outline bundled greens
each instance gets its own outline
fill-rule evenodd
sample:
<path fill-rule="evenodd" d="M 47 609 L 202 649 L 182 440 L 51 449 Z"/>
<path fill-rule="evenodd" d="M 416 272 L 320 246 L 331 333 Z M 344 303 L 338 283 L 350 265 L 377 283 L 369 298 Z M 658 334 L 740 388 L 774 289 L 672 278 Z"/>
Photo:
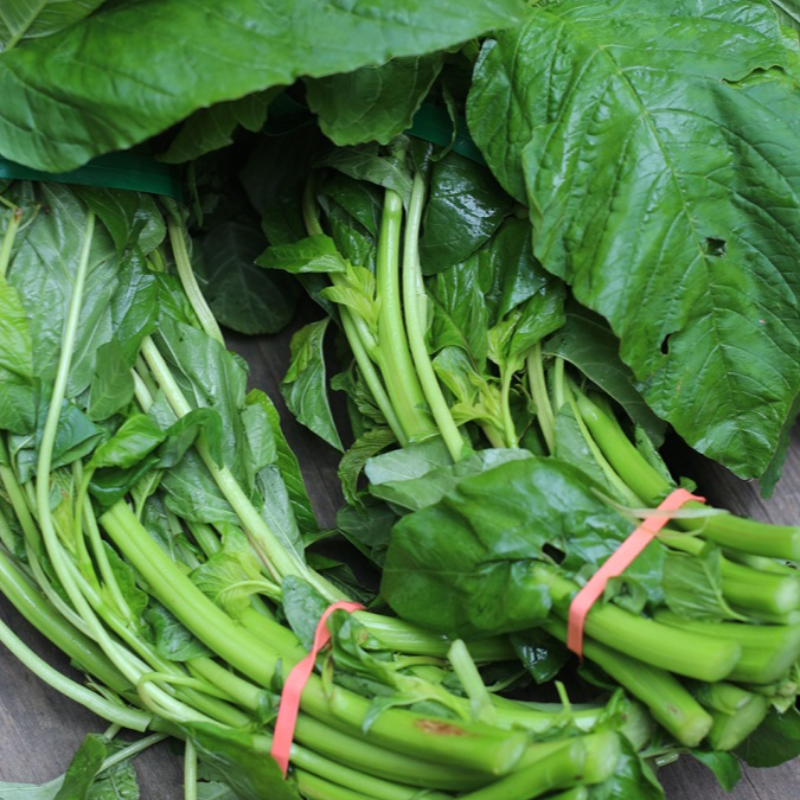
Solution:
<path fill-rule="evenodd" d="M 12 183 L 4 190 L 2 300 L 14 314 L 3 317 L 4 402 L 0 419 L 0 589 L 19 611 L 92 678 L 87 689 L 42 663 L 6 626 L 0 627 L 1 640 L 37 675 L 115 725 L 177 736 L 186 741 L 187 797 L 195 797 L 196 759 L 214 769 L 238 797 L 410 798 L 425 790 L 438 797 L 523 798 L 610 781 L 619 758 L 632 759 L 649 737 L 649 723 L 638 707 L 616 694 L 605 707 L 534 706 L 494 696 L 479 675 L 475 662 L 508 662 L 515 654 L 507 640 L 497 637 L 472 644 L 434 636 L 395 619 L 365 612 L 333 617 L 334 648 L 320 676 L 314 676 L 304 690 L 288 782 L 270 756 L 271 730 L 286 672 L 300 659 L 326 606 L 349 592 L 338 573 L 315 572 L 305 548 L 318 534 L 296 462 L 283 439 L 274 407 L 261 391 L 245 394 L 246 367 L 225 346 L 183 260 L 188 256 L 182 221 L 146 198 L 137 198 L 135 215 L 122 215 L 114 191 Z M 102 768 L 103 755 L 80 762 L 92 777 Z M 52 329 L 63 330 L 63 337 L 48 348 Z M 63 288 L 58 303 L 48 280 Z"/>
<path fill-rule="evenodd" d="M 35 790 L 37 797 L 100 797 L 116 778 L 137 794 L 129 757 L 169 735 L 185 742 L 186 798 L 321 798 L 327 800 L 664 798 L 653 769 L 689 751 L 729 789 L 740 774 L 736 756 L 765 767 L 799 755 L 800 527 L 760 524 L 693 501 L 680 510 L 589 611 L 581 664 L 565 648 L 571 600 L 644 518 L 679 485 L 659 453 L 670 431 L 770 494 L 780 476 L 800 395 L 798 254 L 800 11 L 794 0 L 538 2 L 236 0 L 222 5 L 171 0 L 9 0 L 0 14 L 0 592 L 89 678 L 85 686 L 61 674 L 1 624 L 0 641 L 39 677 L 112 723 L 106 737 L 88 737 L 65 776 Z M 342 455 L 339 471 L 345 501 L 334 531 L 320 526 L 272 400 L 248 384 L 247 364 L 226 349 L 221 325 L 245 334 L 277 332 L 291 321 L 305 292 L 318 314 L 295 333 L 281 389 L 290 412 Z M 331 616 L 332 644 L 303 692 L 288 781 L 271 755 L 272 733 L 287 674 L 308 650 L 328 605 L 355 598 L 370 609 Z M 98 186 L 100 172 L 69 172 L 96 156 L 131 147 L 184 168 L 185 203 Z M 556 705 L 541 705 L 531 689 L 563 675 Z M 588 683 L 594 704 L 575 706 L 567 696 Z M 120 728 L 151 733 L 131 745 L 115 741 Z M 349 426 L 328 397 L 338 390 Z"/>
<path fill-rule="evenodd" d="M 418 141 L 398 138 L 386 151 L 371 151 L 368 179 L 357 181 L 349 153 L 327 155 L 328 173 L 308 178 L 303 204 L 308 237 L 269 248 L 259 263 L 307 277 L 327 274 L 330 285 L 306 284 L 321 303 L 332 303 L 354 363 L 335 383 L 346 390 L 357 440 L 342 461 L 341 474 L 353 508 L 340 514 L 340 527 L 382 568 L 382 596 L 405 619 L 450 636 L 478 637 L 510 632 L 519 651 L 530 645 L 561 651 L 570 602 L 580 586 L 675 485 L 657 451 L 665 429 L 642 400 L 604 322 L 568 300 L 564 285 L 544 271 L 533 252 L 526 222 L 482 169 L 456 153 L 439 152 Z M 763 723 L 791 709 L 796 694 L 800 653 L 800 580 L 788 562 L 800 557 L 800 529 L 751 523 L 693 502 L 609 589 L 587 618 L 585 657 L 649 708 L 654 717 L 680 746 L 720 752 L 740 747 Z M 314 323 L 295 336 L 292 365 L 284 383 L 287 402 L 304 422 L 333 443 L 339 441 L 330 408 L 323 402 L 324 366 L 321 347 L 301 351 L 312 335 L 320 338 L 328 323 Z M 369 496 L 356 494 L 356 475 L 365 463 Z M 375 455 L 395 442 L 406 449 Z M 383 531 L 395 522 L 386 548 Z"/>

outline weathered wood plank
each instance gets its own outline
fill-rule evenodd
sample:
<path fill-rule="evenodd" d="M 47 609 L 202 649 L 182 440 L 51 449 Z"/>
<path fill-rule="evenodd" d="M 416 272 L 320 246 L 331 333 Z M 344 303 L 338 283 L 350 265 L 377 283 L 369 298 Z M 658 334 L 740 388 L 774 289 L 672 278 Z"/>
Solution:
<path fill-rule="evenodd" d="M 6 651 L 0 652 L 0 781 L 44 782 L 63 771 L 86 731 L 103 731 L 106 725 L 23 670 Z M 287 413 L 277 389 L 288 357 L 288 332 L 278 336 L 249 340 L 229 334 L 228 342 L 251 362 L 251 385 L 267 391 L 280 409 L 286 434 L 301 463 L 315 509 L 324 525 L 332 524 L 341 501 L 336 472 L 338 457 L 333 449 L 321 444 Z M 746 770 L 745 779 L 730 795 L 721 791 L 708 770 L 687 758 L 659 773 L 671 800 L 791 800 L 800 797 L 800 761 L 770 770 Z M 713 465 L 702 464 L 694 469 L 703 490 L 716 502 L 738 512 L 778 522 L 796 522 L 800 517 L 800 437 L 795 435 L 787 463 L 786 475 L 772 501 L 764 502 L 753 485 L 743 484 Z M 142 800 L 163 800 L 182 797 L 180 755 L 164 744 L 136 760 L 142 787 Z M 52 664 L 69 671 L 68 665 L 49 643 L 30 630 L 6 604 L 0 603 L 1 617 Z"/>

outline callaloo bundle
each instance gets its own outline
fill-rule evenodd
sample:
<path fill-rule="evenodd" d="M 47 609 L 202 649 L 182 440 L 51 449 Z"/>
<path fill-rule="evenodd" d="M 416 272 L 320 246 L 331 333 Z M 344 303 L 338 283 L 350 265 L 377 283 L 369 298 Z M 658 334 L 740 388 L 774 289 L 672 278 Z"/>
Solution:
<path fill-rule="evenodd" d="M 465 645 L 376 614 L 339 612 L 332 618 L 333 648 L 303 690 L 287 781 L 271 756 L 273 727 L 287 673 L 306 652 L 324 609 L 351 591 L 337 573 L 317 572 L 304 547 L 320 535 L 294 458 L 282 436 L 275 409 L 263 392 L 245 393 L 246 370 L 240 359 L 227 351 L 191 276 L 183 224 L 173 204 L 133 193 L 14 181 L 3 192 L 0 298 L 3 308 L 0 354 L 3 388 L 0 404 L 0 590 L 28 620 L 68 655 L 91 680 L 87 688 L 59 674 L 32 653 L 3 625 L 0 637 L 35 674 L 117 726 L 177 736 L 186 742 L 186 797 L 197 797 L 197 761 L 244 800 L 260 800 L 267 796 L 391 800 L 416 797 L 532 798 L 569 788 L 568 797 L 586 797 L 586 786 L 612 781 L 617 764 L 640 770 L 635 752 L 648 741 L 650 724 L 640 708 L 616 694 L 606 707 L 541 707 L 502 698 L 482 681 L 477 665 L 514 659 L 509 642 L 498 636 Z M 96 742 L 79 756 L 84 792 L 114 747 Z"/>
<path fill-rule="evenodd" d="M 477 637 L 510 632 L 521 656 L 535 646 L 561 651 L 572 601 L 578 590 L 629 535 L 676 486 L 658 453 L 665 427 L 645 405 L 605 323 L 570 300 L 564 284 L 544 271 L 532 253 L 529 227 L 483 167 L 457 153 L 442 151 L 413 138 L 398 139 L 385 151 L 362 152 L 358 173 L 351 152 L 337 151 L 325 158 L 326 170 L 308 178 L 302 207 L 309 237 L 269 248 L 260 263 L 297 273 L 338 322 L 352 354 L 352 365 L 334 383 L 346 391 L 357 440 L 342 461 L 341 476 L 352 507 L 340 514 L 340 528 L 370 554 L 382 569 L 382 595 L 401 617 L 445 635 Z M 687 504 L 622 575 L 612 580 L 586 620 L 585 658 L 642 702 L 679 746 L 722 752 L 744 747 L 761 724 L 765 733 L 795 703 L 800 653 L 800 581 L 791 562 L 800 557 L 800 529 L 742 520 L 694 501 Z M 292 345 L 295 359 L 284 382 L 285 396 L 299 418 L 331 442 L 337 434 L 324 395 L 324 368 L 319 345 L 327 320 L 300 331 Z M 365 464 L 369 494 L 355 493 L 357 473 Z M 396 443 L 405 448 L 376 455 Z"/>

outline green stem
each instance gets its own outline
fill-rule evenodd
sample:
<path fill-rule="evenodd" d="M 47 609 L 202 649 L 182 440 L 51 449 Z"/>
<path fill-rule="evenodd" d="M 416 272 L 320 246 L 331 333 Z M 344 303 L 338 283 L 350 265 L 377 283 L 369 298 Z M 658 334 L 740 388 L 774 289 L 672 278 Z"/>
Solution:
<path fill-rule="evenodd" d="M 681 629 L 681 636 L 674 635 L 678 629 L 630 613 L 610 603 L 604 605 L 596 604 L 588 614 L 585 624 L 586 635 L 631 657 L 670 672 L 710 682 L 724 679 L 735 669 L 742 650 L 735 642 L 712 636 L 701 636 Z M 554 569 L 539 565 L 532 570 L 535 583 L 547 585 L 550 590 L 554 609 L 563 620 L 567 618 L 571 601 L 580 588 L 573 582 L 560 576 Z"/>
<path fill-rule="evenodd" d="M 502 371 L 501 382 L 500 401 L 506 447 L 515 449 L 519 446 L 514 423 L 510 407 L 510 389 L 514 374 L 516 370 L 509 365 Z"/>
<path fill-rule="evenodd" d="M 620 500 L 635 507 L 641 504 L 641 500 L 620 477 L 606 458 L 594 439 L 590 430 L 582 416 L 580 405 L 575 397 L 576 393 L 580 397 L 581 393 L 574 389 L 565 381 L 563 390 L 585 443 L 604 475 L 608 483 L 617 494 Z"/>
<path fill-rule="evenodd" d="M 538 423 L 549 452 L 554 454 L 555 446 L 555 417 L 548 393 L 545 378 L 541 342 L 538 342 L 529 352 L 527 358 L 527 369 L 531 394 L 536 410 Z"/>
<path fill-rule="evenodd" d="M 142 575 L 150 586 L 152 594 L 176 616 L 193 634 L 236 669 L 262 686 L 271 686 L 279 658 L 264 643 L 238 625 L 199 590 L 178 568 L 152 539 L 127 506 L 120 501 L 105 513 L 100 522 L 128 560 Z M 453 736 L 442 736 L 440 725 L 412 712 L 389 710 L 374 721 L 368 735 L 372 741 L 411 755 L 463 766 L 467 764 L 478 770 L 501 773 L 512 768 L 525 748 L 525 735 L 502 731 L 475 724 L 448 722 L 446 727 L 453 732 Z M 360 731 L 370 708 L 369 700 L 337 687 L 327 693 L 318 678 L 312 676 L 303 694 L 301 708 L 308 713 L 346 731 Z M 293 666 L 283 658 L 283 670 Z"/>
<path fill-rule="evenodd" d="M 188 736 L 185 742 L 184 759 L 184 800 L 197 800 L 198 796 L 197 789 L 197 753 L 191 738 Z"/>
<path fill-rule="evenodd" d="M 352 735 L 339 730 L 333 731 L 326 724 L 302 713 L 298 718 L 292 755 L 293 762 L 295 749 L 302 745 L 305 752 L 321 756 L 331 762 L 388 780 L 413 778 L 413 784 L 426 787 L 459 790 L 475 788 L 487 779 L 480 773 L 422 760 L 378 746 L 366 740 L 363 735 Z M 190 669 L 223 689 L 236 703 L 256 713 L 261 707 L 261 688 L 237 676 L 211 659 L 196 659 L 191 662 Z M 299 764 L 318 772 L 313 765 L 301 760 Z"/>
<path fill-rule="evenodd" d="M 21 208 L 14 208 L 11 212 L 6 232 L 0 245 L 0 279 L 6 277 L 10 261 L 14 242 L 22 222 L 23 212 Z"/>
<path fill-rule="evenodd" d="M 648 708 L 655 719 L 682 744 L 692 747 L 697 746 L 707 734 L 712 725 L 712 718 L 674 676 L 662 669 L 647 665 L 585 637 L 583 647 L 585 657 L 596 664 Z M 561 642 L 567 642 L 567 632 L 565 624 L 558 620 L 548 620 L 543 626 L 545 630 Z"/>
<path fill-rule="evenodd" d="M 390 397 L 404 431 L 409 440 L 414 441 L 426 438 L 436 432 L 428 413 L 424 409 L 426 400 L 414 369 L 402 318 L 399 269 L 403 205 L 400 196 L 393 191 L 386 189 L 378 246 L 376 265 L 377 296 L 380 304 L 378 324 L 378 336 L 380 347 L 380 367 Z"/>
<path fill-rule="evenodd" d="M 676 519 L 675 524 L 685 530 L 698 532 L 702 537 L 730 549 L 767 557 L 788 560 L 800 560 L 800 526 L 781 526 L 762 523 L 729 515 L 723 515 L 694 519 Z M 578 403 L 582 415 L 594 438 L 613 467 L 631 489 L 649 505 L 656 506 L 674 487 L 642 457 L 621 429 L 618 422 L 604 413 L 586 397 L 578 397 Z M 701 503 L 690 502 L 684 507 L 699 509 L 705 508 Z"/>
<path fill-rule="evenodd" d="M 29 623 L 66 654 L 82 669 L 121 695 L 132 689 L 132 684 L 125 679 L 93 641 L 87 637 L 56 612 L 51 607 L 41 596 L 36 586 L 4 552 L 0 549 L 0 590 Z"/>
<path fill-rule="evenodd" d="M 185 238 L 185 233 L 175 220 L 170 217 L 168 221 L 169 236 L 178 273 L 181 283 L 192 307 L 203 329 L 207 335 L 224 346 L 224 339 L 215 317 L 208 306 L 196 280 L 189 256 Z"/>
<path fill-rule="evenodd" d="M 414 180 L 406 223 L 403 256 L 403 307 L 409 344 L 415 368 L 426 400 L 444 441 L 453 460 L 459 461 L 465 450 L 465 442 L 453 418 L 433 368 L 425 340 L 426 321 L 422 313 L 427 297 L 424 286 L 419 258 L 419 238 L 426 191 L 424 179 L 418 172 Z"/>
<path fill-rule="evenodd" d="M 453 642 L 448 653 L 448 658 L 461 685 L 470 702 L 473 718 L 491 724 L 496 722 L 496 714 L 492 699 L 464 642 L 460 639 Z"/>
<path fill-rule="evenodd" d="M 349 309 L 342 307 L 340 313 L 343 327 L 358 367 L 376 403 L 401 446 L 406 447 L 409 442 L 381 379 L 371 360 L 361 339 Z"/>
<path fill-rule="evenodd" d="M 656 620 L 660 623 L 707 640 L 712 639 L 733 643 L 741 647 L 741 655 L 734 669 L 729 676 L 731 681 L 759 684 L 768 684 L 782 679 L 800 657 L 800 625 L 791 626 L 752 625 L 729 622 L 712 623 L 686 619 L 672 612 L 664 611 L 656 613 Z"/>
<path fill-rule="evenodd" d="M 138 710 L 129 708 L 119 703 L 112 702 L 66 677 L 49 665 L 25 645 L 4 622 L 0 621 L 0 641 L 25 667 L 50 686 L 104 719 L 130 729 L 141 731 L 146 730 L 150 722 L 150 716 Z"/>

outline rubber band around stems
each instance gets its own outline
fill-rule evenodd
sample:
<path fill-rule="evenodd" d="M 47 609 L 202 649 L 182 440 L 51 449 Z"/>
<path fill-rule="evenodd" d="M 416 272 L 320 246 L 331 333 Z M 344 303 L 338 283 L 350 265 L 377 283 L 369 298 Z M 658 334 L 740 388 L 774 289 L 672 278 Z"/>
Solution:
<path fill-rule="evenodd" d="M 658 507 L 655 513 L 645 518 L 642 522 L 620 545 L 572 600 L 569 610 L 568 625 L 567 648 L 581 658 L 583 657 L 583 638 L 586 618 L 591 609 L 604 592 L 609 579 L 621 575 L 656 536 L 671 518 L 670 512 L 676 511 L 689 501 L 705 502 L 705 498 L 694 495 L 684 489 L 677 489 L 670 494 Z"/>
<path fill-rule="evenodd" d="M 283 686 L 273 737 L 271 756 L 278 764 L 285 778 L 288 772 L 289 761 L 300 704 L 301 695 L 309 679 L 313 672 L 317 655 L 331 639 L 326 622 L 333 612 L 340 609 L 351 612 L 364 609 L 364 606 L 356 602 L 339 601 L 329 606 L 323 614 L 317 626 L 312 647 L 309 653 L 292 668 Z"/>

